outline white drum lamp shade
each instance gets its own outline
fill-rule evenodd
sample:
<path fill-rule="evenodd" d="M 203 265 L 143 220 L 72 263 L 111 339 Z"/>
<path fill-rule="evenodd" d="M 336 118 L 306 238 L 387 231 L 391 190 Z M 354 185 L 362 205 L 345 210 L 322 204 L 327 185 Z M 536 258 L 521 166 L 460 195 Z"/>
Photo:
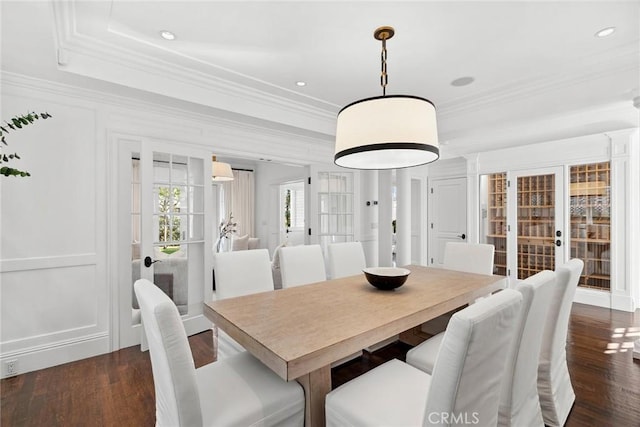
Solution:
<path fill-rule="evenodd" d="M 439 150 L 435 106 L 428 100 L 420 97 L 407 95 L 390 95 L 363 99 L 346 106 L 338 113 L 334 162 L 339 166 L 358 169 L 385 169 L 411 167 L 432 162 L 439 158 Z"/>
<path fill-rule="evenodd" d="M 212 181 L 230 181 L 234 179 L 233 173 L 231 167 L 228 163 L 220 162 L 216 161 L 216 157 L 213 155 L 212 162 Z"/>

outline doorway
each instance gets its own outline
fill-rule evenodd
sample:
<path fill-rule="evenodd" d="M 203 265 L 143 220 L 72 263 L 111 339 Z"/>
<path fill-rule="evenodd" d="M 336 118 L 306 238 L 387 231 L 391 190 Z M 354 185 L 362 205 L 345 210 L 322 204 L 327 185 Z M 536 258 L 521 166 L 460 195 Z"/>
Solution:
<path fill-rule="evenodd" d="M 209 328 L 210 324 L 202 314 L 202 301 L 211 298 L 211 238 L 213 211 L 211 202 L 209 153 L 202 150 L 184 149 L 178 144 L 169 144 L 142 139 L 118 138 L 117 258 L 117 283 L 115 290 L 114 319 L 118 319 L 117 336 L 113 347 L 122 348 L 140 344 L 142 331 L 139 307 L 133 289 L 134 282 L 141 278 L 152 281 L 172 299 L 178 308 L 188 333 L 193 334 Z"/>
<path fill-rule="evenodd" d="M 505 275 L 513 281 L 525 279 L 543 270 L 554 270 L 556 266 L 563 263 L 565 258 L 564 211 L 564 199 L 563 170 L 560 166 L 542 169 L 495 173 L 480 176 L 480 241 L 495 245 L 494 274 Z"/>
<path fill-rule="evenodd" d="M 297 245 L 303 245 L 305 242 L 305 180 L 298 180 L 285 183 L 279 185 L 279 231 L 280 241 L 292 246 Z"/>

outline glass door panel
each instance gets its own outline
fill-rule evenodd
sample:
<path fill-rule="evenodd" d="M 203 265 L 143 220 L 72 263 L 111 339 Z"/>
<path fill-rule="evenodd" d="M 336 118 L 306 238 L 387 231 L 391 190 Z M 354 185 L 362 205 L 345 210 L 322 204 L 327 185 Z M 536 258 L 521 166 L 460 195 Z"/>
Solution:
<path fill-rule="evenodd" d="M 564 256 L 563 248 L 564 242 L 563 217 L 562 213 L 563 201 L 562 168 L 549 168 L 547 169 L 515 173 L 507 179 L 509 199 L 517 202 L 507 207 L 508 215 L 507 232 L 509 236 L 509 246 L 515 248 L 514 259 L 509 262 L 511 276 L 521 280 L 529 277 L 543 270 L 554 270 L 557 264 L 563 262 Z"/>
<path fill-rule="evenodd" d="M 142 264 L 141 257 L 141 184 L 140 161 L 140 154 L 137 150 L 130 153 L 131 168 L 130 172 L 131 186 L 131 198 L 129 207 L 131 223 L 131 268 L 132 270 L 129 278 L 131 279 L 131 288 L 133 291 L 133 285 L 140 276 L 140 272 Z M 131 307 L 132 313 L 139 309 L 137 302 L 132 291 L 131 297 L 132 299 Z M 130 319 L 130 324 L 135 325 L 140 323 L 140 316 L 132 315 Z"/>
<path fill-rule="evenodd" d="M 329 243 L 353 241 L 354 237 L 353 224 L 353 172 L 318 172 L 318 179 L 320 191 L 318 195 L 319 209 L 318 213 L 320 226 L 318 232 L 319 241 L 324 251 Z"/>
<path fill-rule="evenodd" d="M 495 248 L 494 261 L 494 274 L 507 276 L 507 184 L 506 173 L 496 173 L 494 174 L 484 175 L 480 176 L 481 211 L 480 226 L 480 243 L 493 244 Z"/>
<path fill-rule="evenodd" d="M 141 236 L 142 243 L 137 251 L 132 274 L 133 282 L 141 277 L 150 280 L 163 290 L 176 304 L 180 313 L 184 315 L 189 313 L 190 290 L 193 286 L 189 271 L 198 271 L 198 264 L 202 269 L 203 261 L 189 256 L 202 250 L 194 250 L 193 245 L 204 245 L 204 212 L 203 159 L 165 152 L 143 150 L 135 154 L 132 176 L 134 188 L 138 188 L 138 194 L 134 194 L 135 205 L 142 205 L 138 212 L 132 212 L 132 229 Z M 138 308 L 134 297 L 133 308 Z"/>
<path fill-rule="evenodd" d="M 118 251 L 118 275 L 121 288 L 119 294 L 119 349 L 141 342 L 139 306 L 132 288 L 135 281 L 142 278 L 152 281 L 174 301 L 184 319 L 191 320 L 188 324 L 189 333 L 194 333 L 210 326 L 207 322 L 198 320 L 202 310 L 202 302 L 206 296 L 205 283 L 210 283 L 210 274 L 205 277 L 205 272 L 210 266 L 209 255 L 205 236 L 209 229 L 206 211 L 211 199 L 204 189 L 209 153 L 201 150 L 192 150 L 144 140 L 123 137 L 118 143 L 118 248 L 127 249 Z"/>
<path fill-rule="evenodd" d="M 325 252 L 328 244 L 333 243 L 355 241 L 354 219 L 357 215 L 354 200 L 354 193 L 356 173 L 339 169 L 333 170 L 329 168 L 322 170 L 312 166 L 311 173 L 311 181 L 309 202 L 310 204 L 311 222 L 309 243 L 319 243 Z"/>
<path fill-rule="evenodd" d="M 518 244 L 517 248 L 518 254 L 518 279 L 525 279 L 542 270 L 555 270 L 555 243 L 554 239 L 555 229 L 555 174 L 517 177 L 518 205 L 517 214 Z"/>
<path fill-rule="evenodd" d="M 571 166 L 570 171 L 569 199 L 570 215 L 570 258 L 581 258 L 584 262 L 584 268 L 578 286 L 610 291 L 610 250 L 611 246 L 610 235 L 611 218 L 610 189 L 610 162 L 599 163 Z"/>

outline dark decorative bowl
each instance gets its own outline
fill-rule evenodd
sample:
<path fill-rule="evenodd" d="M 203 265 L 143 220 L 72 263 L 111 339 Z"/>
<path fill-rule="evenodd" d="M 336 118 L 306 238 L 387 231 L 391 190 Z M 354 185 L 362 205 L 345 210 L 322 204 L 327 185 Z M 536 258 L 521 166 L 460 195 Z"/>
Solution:
<path fill-rule="evenodd" d="M 392 267 L 373 267 L 371 268 L 367 268 L 363 270 L 364 273 L 368 282 L 375 287 L 381 290 L 393 290 L 403 285 L 406 281 L 411 271 L 407 269 Z"/>

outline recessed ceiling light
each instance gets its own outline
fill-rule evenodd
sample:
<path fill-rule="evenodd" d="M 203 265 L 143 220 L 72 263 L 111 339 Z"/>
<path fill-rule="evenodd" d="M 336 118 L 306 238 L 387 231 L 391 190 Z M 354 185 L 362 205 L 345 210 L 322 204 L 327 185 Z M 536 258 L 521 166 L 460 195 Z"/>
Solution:
<path fill-rule="evenodd" d="M 475 78 L 468 76 L 464 77 L 461 77 L 454 80 L 450 83 L 453 86 L 459 87 L 468 85 L 474 82 Z"/>
<path fill-rule="evenodd" d="M 306 86 L 306 82 L 302 81 L 298 81 L 297 80 L 296 85 L 300 87 Z"/>
<path fill-rule="evenodd" d="M 162 30 L 161 32 L 160 30 L 160 35 L 163 39 L 168 40 L 175 40 L 176 36 L 173 32 L 166 30 Z"/>
<path fill-rule="evenodd" d="M 595 36 L 599 38 L 603 38 L 611 35 L 615 32 L 616 28 L 614 27 L 609 27 L 602 29 L 595 33 Z"/>

